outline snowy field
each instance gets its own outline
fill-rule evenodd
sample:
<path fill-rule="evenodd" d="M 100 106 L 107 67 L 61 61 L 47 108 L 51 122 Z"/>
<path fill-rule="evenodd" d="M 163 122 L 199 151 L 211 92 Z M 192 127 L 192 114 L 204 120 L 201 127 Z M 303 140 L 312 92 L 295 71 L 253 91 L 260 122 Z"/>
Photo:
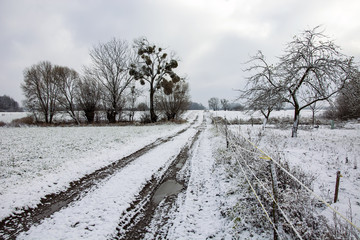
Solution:
<path fill-rule="evenodd" d="M 333 203 L 335 189 L 336 175 L 337 171 L 341 171 L 341 176 L 338 202 L 331 205 L 336 209 L 344 216 L 350 219 L 358 226 L 360 226 L 360 171 L 359 167 L 360 159 L 360 124 L 356 123 L 347 123 L 344 128 L 338 129 L 330 129 L 330 126 L 321 126 L 317 129 L 298 130 L 298 138 L 291 138 L 291 128 L 283 129 L 276 128 L 270 125 L 263 131 L 261 125 L 234 125 L 230 128 L 235 134 L 244 136 L 257 144 L 259 148 L 263 150 L 279 162 L 283 159 L 287 160 L 293 166 L 298 166 L 307 173 L 315 177 L 314 186 L 314 192 L 320 196 L 329 203 Z M 324 211 L 322 214 L 332 220 L 333 216 L 331 211 Z"/>
<path fill-rule="evenodd" d="M 222 111 L 210 111 L 213 116 L 216 116 L 225 118 L 225 116 L 228 120 L 239 119 L 248 120 L 252 117 L 253 118 L 263 118 L 263 115 L 258 111 L 224 111 L 220 110 Z M 293 110 L 280 110 L 278 111 L 272 111 L 270 115 L 270 118 L 293 118 L 294 112 Z M 310 118 L 312 115 L 312 111 L 307 109 L 301 111 L 300 116 L 306 118 Z M 320 110 L 316 111 L 316 116 L 320 116 L 326 111 L 324 110 Z"/>
<path fill-rule="evenodd" d="M 1 204 L 0 211 L 0 220 L 22 206 L 32 207 L 39 203 L 39 200 L 47 194 L 64 190 L 70 182 L 78 179 L 83 176 L 126 156 L 159 138 L 170 135 L 186 127 L 189 124 L 163 124 L 159 125 L 134 126 L 118 127 L 114 126 L 94 127 L 23 127 L 19 128 L 5 127 L 0 128 L 0 200 Z M 188 114 L 189 122 L 194 118 L 196 114 Z"/>
<path fill-rule="evenodd" d="M 112 176 L 108 180 L 103 182 L 95 189 L 90 190 L 88 194 L 65 209 L 55 213 L 52 217 L 44 220 L 41 225 L 32 227 L 29 231 L 19 236 L 19 239 L 57 239 L 60 235 L 62 239 L 115 239 L 114 232 L 117 226 L 122 213 L 129 207 L 134 198 L 142 188 L 151 178 L 154 174 L 161 174 L 160 170 L 165 166 L 170 164 L 173 157 L 179 151 L 181 147 L 196 130 L 192 130 L 185 133 L 179 138 L 173 141 L 167 142 L 164 146 L 136 159 L 136 161 Z"/>
<path fill-rule="evenodd" d="M 114 231 L 122 212 L 126 210 L 136 194 L 152 176 L 159 174 L 172 161 L 174 157 L 195 133 L 204 117 L 207 123 L 203 132 L 194 146 L 181 174 L 189 179 L 187 189 L 178 195 L 175 207 L 167 214 L 168 223 L 163 226 L 166 230 L 168 239 L 268 239 L 272 234 L 257 235 L 251 228 L 238 233 L 234 229 L 234 222 L 225 213 L 233 211 L 237 203 L 236 190 L 240 185 L 226 177 L 228 172 L 217 157 L 225 148 L 225 138 L 213 128 L 209 116 L 221 116 L 230 119 L 242 118 L 248 120 L 251 116 L 244 112 L 229 112 L 221 111 L 205 113 L 190 110 L 185 116 L 189 119 L 188 123 L 138 126 L 64 127 L 23 127 L 19 128 L 5 127 L 0 128 L 0 219 L 25 206 L 33 207 L 47 194 L 61 191 L 67 188 L 70 182 L 121 158 L 162 137 L 168 136 L 186 128 L 198 116 L 196 124 L 173 140 L 141 157 L 115 175 L 100 184 L 97 189 L 93 189 L 79 200 L 19 236 L 20 239 L 46 239 L 50 237 L 68 239 L 104 239 L 114 236 Z M 300 127 L 297 138 L 291 138 L 291 126 L 278 127 L 269 124 L 263 132 L 260 125 L 230 125 L 231 131 L 250 139 L 275 159 L 287 159 L 292 166 L 299 166 L 307 173 L 315 176 L 314 191 L 357 225 L 360 225 L 360 146 L 360 124 L 354 121 L 343 124 L 335 129 L 330 129 L 330 125 L 322 125 L 318 128 Z M 332 204 L 337 170 L 342 172 L 338 203 Z M 153 239 L 157 230 L 156 223 L 151 223 L 146 239 Z M 292 117 L 292 111 L 279 111 L 271 115 L 283 118 Z M 324 210 L 320 213 L 332 219 L 331 211 Z M 311 117 L 311 111 L 304 111 L 301 118 Z M 352 213 L 350 217 L 350 206 Z"/>
<path fill-rule="evenodd" d="M 11 123 L 12 120 L 23 118 L 29 116 L 33 116 L 33 114 L 29 112 L 0 112 L 0 122 L 3 122 L 7 124 Z M 75 121 L 69 116 L 69 114 L 65 112 L 57 112 L 54 116 L 53 122 L 54 120 L 55 124 L 57 122 L 61 122 L 66 121 L 71 122 Z M 95 119 L 100 119 L 98 120 L 106 121 L 106 113 L 104 112 L 96 112 Z M 139 122 L 141 118 L 144 113 L 143 111 L 135 111 L 134 114 L 134 120 Z M 129 119 L 128 112 L 125 111 L 121 114 L 120 118 L 124 121 L 128 121 Z M 79 117 L 80 121 L 85 122 L 86 120 L 85 116 L 81 113 L 79 113 Z M 41 118 L 41 115 L 38 116 Z"/>

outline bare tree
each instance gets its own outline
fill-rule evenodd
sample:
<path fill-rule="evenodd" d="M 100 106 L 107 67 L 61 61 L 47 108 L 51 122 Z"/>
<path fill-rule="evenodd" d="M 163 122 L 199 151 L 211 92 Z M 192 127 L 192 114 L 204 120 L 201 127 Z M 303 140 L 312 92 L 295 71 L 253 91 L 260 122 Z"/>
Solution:
<path fill-rule="evenodd" d="M 55 81 L 53 70 L 54 68 L 50 62 L 46 61 L 43 61 L 31 67 L 24 70 L 24 82 L 21 86 L 22 89 L 26 98 L 25 103 L 26 107 L 35 114 L 38 112 L 41 112 L 43 116 L 46 123 L 52 123 L 53 117 L 57 110 L 57 101 L 59 94 L 59 90 Z"/>
<path fill-rule="evenodd" d="M 343 88 L 347 81 L 352 78 L 354 71 L 353 62 L 353 58 L 349 58 L 342 54 L 337 46 L 317 28 L 305 31 L 299 36 L 295 36 L 293 40 L 288 44 L 284 54 L 280 59 L 278 74 L 281 79 L 278 83 L 285 89 L 287 94 L 286 99 L 294 108 L 294 122 L 292 132 L 292 137 L 296 137 L 299 123 L 300 113 L 301 110 L 317 102 L 327 100 Z"/>
<path fill-rule="evenodd" d="M 316 102 L 312 104 L 308 107 L 311 109 L 312 113 L 312 125 L 315 126 L 316 120 L 316 113 L 320 111 L 319 110 L 323 107 L 322 106 L 321 102 Z"/>
<path fill-rule="evenodd" d="M 209 99 L 208 102 L 209 108 L 215 111 L 218 111 L 219 110 L 220 102 L 218 98 L 214 97 L 213 97 Z"/>
<path fill-rule="evenodd" d="M 142 38 L 135 41 L 135 48 L 139 57 L 138 62 L 132 65 L 132 70 L 131 68 L 130 74 L 143 85 L 147 82 L 150 88 L 149 90 L 150 102 L 150 116 L 152 122 L 156 122 L 158 117 L 155 112 L 154 101 L 154 97 L 156 92 L 160 89 L 162 89 L 164 93 L 168 95 L 171 94 L 176 83 L 180 81 L 180 77 L 173 70 L 178 67 L 178 62 L 175 58 L 173 53 L 171 57 L 163 48 L 161 48 L 149 43 L 149 42 L 146 38 Z"/>
<path fill-rule="evenodd" d="M 268 63 L 265 57 L 260 50 L 256 55 L 252 57 L 247 63 L 253 64 L 248 68 L 244 70 L 253 74 L 247 80 L 246 90 L 240 91 L 241 93 L 240 98 L 248 99 L 246 103 L 249 109 L 261 112 L 264 117 L 264 121 L 263 128 L 265 128 L 270 116 L 270 114 L 273 110 L 281 108 L 282 104 L 285 100 L 283 96 L 285 95 L 283 86 L 277 84 L 276 74 L 276 68 Z"/>
<path fill-rule="evenodd" d="M 135 84 L 131 86 L 130 91 L 127 97 L 127 103 L 129 114 L 129 121 L 134 121 L 134 117 L 136 109 L 137 109 L 136 104 L 136 102 L 139 96 L 141 96 L 142 92 L 141 90 L 137 89 L 136 90 Z"/>
<path fill-rule="evenodd" d="M 282 99 L 283 101 L 283 98 L 279 93 L 278 91 L 274 91 L 274 89 L 266 89 L 266 88 L 257 91 L 250 95 L 247 101 L 247 105 L 249 109 L 257 111 L 260 111 L 264 118 L 263 125 L 263 129 L 265 129 L 266 125 L 269 120 L 270 115 L 272 111 L 277 110 L 282 108 L 283 104 Z"/>
<path fill-rule="evenodd" d="M 225 99 L 221 99 L 220 102 L 222 106 L 222 109 L 225 111 L 229 110 L 230 107 L 229 100 Z"/>
<path fill-rule="evenodd" d="M 88 123 L 94 123 L 95 111 L 98 110 L 100 99 L 101 94 L 100 91 L 100 87 L 98 81 L 90 76 L 86 76 L 84 77 L 78 81 L 78 92 L 77 99 L 79 107 L 84 113 Z"/>
<path fill-rule="evenodd" d="M 339 52 L 339 48 L 330 40 L 317 28 L 305 31 L 299 36 L 295 36 L 293 41 L 287 44 L 284 55 L 280 59 L 279 64 L 275 67 L 267 64 L 261 52 L 250 61 L 257 60 L 261 64 L 256 64 L 248 70 L 257 70 L 254 76 L 249 78 L 251 86 L 249 89 L 260 93 L 252 96 L 258 102 L 270 102 L 268 97 L 274 98 L 275 102 L 279 99 L 284 102 L 291 104 L 294 108 L 294 121 L 292 131 L 292 137 L 296 137 L 298 128 L 301 110 L 312 105 L 317 102 L 328 100 L 344 87 L 347 81 L 353 77 L 355 69 L 353 66 L 353 58 L 349 58 Z M 263 101 L 260 99 L 266 97 Z"/>
<path fill-rule="evenodd" d="M 106 43 L 101 43 L 94 47 L 90 52 L 90 56 L 93 64 L 85 69 L 86 74 L 90 75 L 102 85 L 104 107 L 106 108 L 108 120 L 112 123 L 116 122 L 116 118 L 122 108 L 122 102 L 124 99 L 123 92 L 127 89 L 133 78 L 129 73 L 129 66 L 132 59 L 132 55 L 129 47 L 126 41 L 114 39 Z"/>
<path fill-rule="evenodd" d="M 80 124 L 79 116 L 76 110 L 76 97 L 78 93 L 78 88 L 79 74 L 74 70 L 67 67 L 55 66 L 53 70 L 54 78 L 56 83 L 59 90 L 59 95 L 58 99 L 59 106 L 69 114 L 72 119 L 76 121 L 77 124 Z"/>
<path fill-rule="evenodd" d="M 184 81 L 179 81 L 175 86 L 171 94 L 168 95 L 162 92 L 161 92 L 156 96 L 157 108 L 158 109 L 166 116 L 167 120 L 171 120 L 178 119 L 188 108 L 190 104 L 189 88 L 188 84 Z"/>

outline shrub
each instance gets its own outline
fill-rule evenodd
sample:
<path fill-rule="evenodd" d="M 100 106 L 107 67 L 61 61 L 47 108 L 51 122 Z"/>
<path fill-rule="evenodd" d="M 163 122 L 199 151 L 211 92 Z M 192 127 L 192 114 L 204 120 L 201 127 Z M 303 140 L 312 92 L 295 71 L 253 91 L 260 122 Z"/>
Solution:
<path fill-rule="evenodd" d="M 28 117 L 24 117 L 19 119 L 15 119 L 11 121 L 10 125 L 13 126 L 18 127 L 24 125 L 30 125 L 34 124 L 34 120 L 32 116 L 26 116 Z"/>
<path fill-rule="evenodd" d="M 144 124 L 151 123 L 152 121 L 151 122 L 151 117 L 149 112 L 144 112 L 140 117 L 140 122 Z"/>

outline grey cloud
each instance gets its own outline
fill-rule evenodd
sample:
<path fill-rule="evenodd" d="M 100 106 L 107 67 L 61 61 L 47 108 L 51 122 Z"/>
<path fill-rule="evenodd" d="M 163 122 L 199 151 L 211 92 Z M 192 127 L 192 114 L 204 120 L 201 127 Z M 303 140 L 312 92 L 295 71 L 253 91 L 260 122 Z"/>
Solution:
<path fill-rule="evenodd" d="M 106 1 L 95 0 L 85 1 L 73 1 L 21 0 L 17 1 L 3 0 L 0 4 L 0 52 L 0 95 L 7 94 L 19 101 L 23 98 L 20 87 L 23 69 L 42 60 L 49 60 L 55 64 L 67 65 L 81 72 L 81 67 L 89 61 L 88 51 L 93 45 L 116 37 L 130 41 L 140 36 L 147 36 L 150 41 L 175 51 L 181 60 L 179 69 L 182 75 L 188 74 L 193 100 L 207 104 L 207 99 L 213 96 L 221 98 L 235 98 L 237 94 L 233 89 L 238 89 L 244 86 L 243 63 L 260 48 L 270 61 L 276 61 L 276 56 L 281 55 L 286 43 L 290 41 L 292 36 L 307 28 L 323 24 L 326 34 L 332 37 L 344 50 L 346 54 L 360 57 L 360 24 L 357 19 L 360 5 L 356 0 L 350 0 L 342 2 L 332 0 L 306 1 L 296 1 L 278 0 L 274 1 L 216 0 L 176 0 L 168 1 L 164 0 Z M 347 14 L 342 19 L 333 19 L 332 16 L 341 16 Z"/>

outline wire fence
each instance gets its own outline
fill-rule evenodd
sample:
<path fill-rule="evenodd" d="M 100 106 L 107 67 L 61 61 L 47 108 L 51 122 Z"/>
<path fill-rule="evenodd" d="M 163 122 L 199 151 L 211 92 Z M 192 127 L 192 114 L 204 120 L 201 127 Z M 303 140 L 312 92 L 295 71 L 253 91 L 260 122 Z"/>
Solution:
<path fill-rule="evenodd" d="M 320 196 L 311 189 L 312 181 L 311 177 L 307 177 L 304 171 L 297 169 L 291 169 L 287 163 L 283 161 L 277 156 L 272 156 L 261 149 L 254 143 L 239 132 L 235 133 L 229 130 L 226 119 L 216 118 L 211 119 L 221 133 L 224 134 L 228 151 L 231 152 L 239 172 L 244 179 L 258 205 L 258 210 L 262 212 L 266 225 L 269 229 L 273 229 L 274 239 L 360 239 L 360 228 L 354 224 L 351 220 L 338 211 Z M 332 226 L 319 212 L 325 211 L 325 209 L 331 211 L 334 217 L 334 223 Z M 341 228 L 338 227 L 341 218 Z"/>

